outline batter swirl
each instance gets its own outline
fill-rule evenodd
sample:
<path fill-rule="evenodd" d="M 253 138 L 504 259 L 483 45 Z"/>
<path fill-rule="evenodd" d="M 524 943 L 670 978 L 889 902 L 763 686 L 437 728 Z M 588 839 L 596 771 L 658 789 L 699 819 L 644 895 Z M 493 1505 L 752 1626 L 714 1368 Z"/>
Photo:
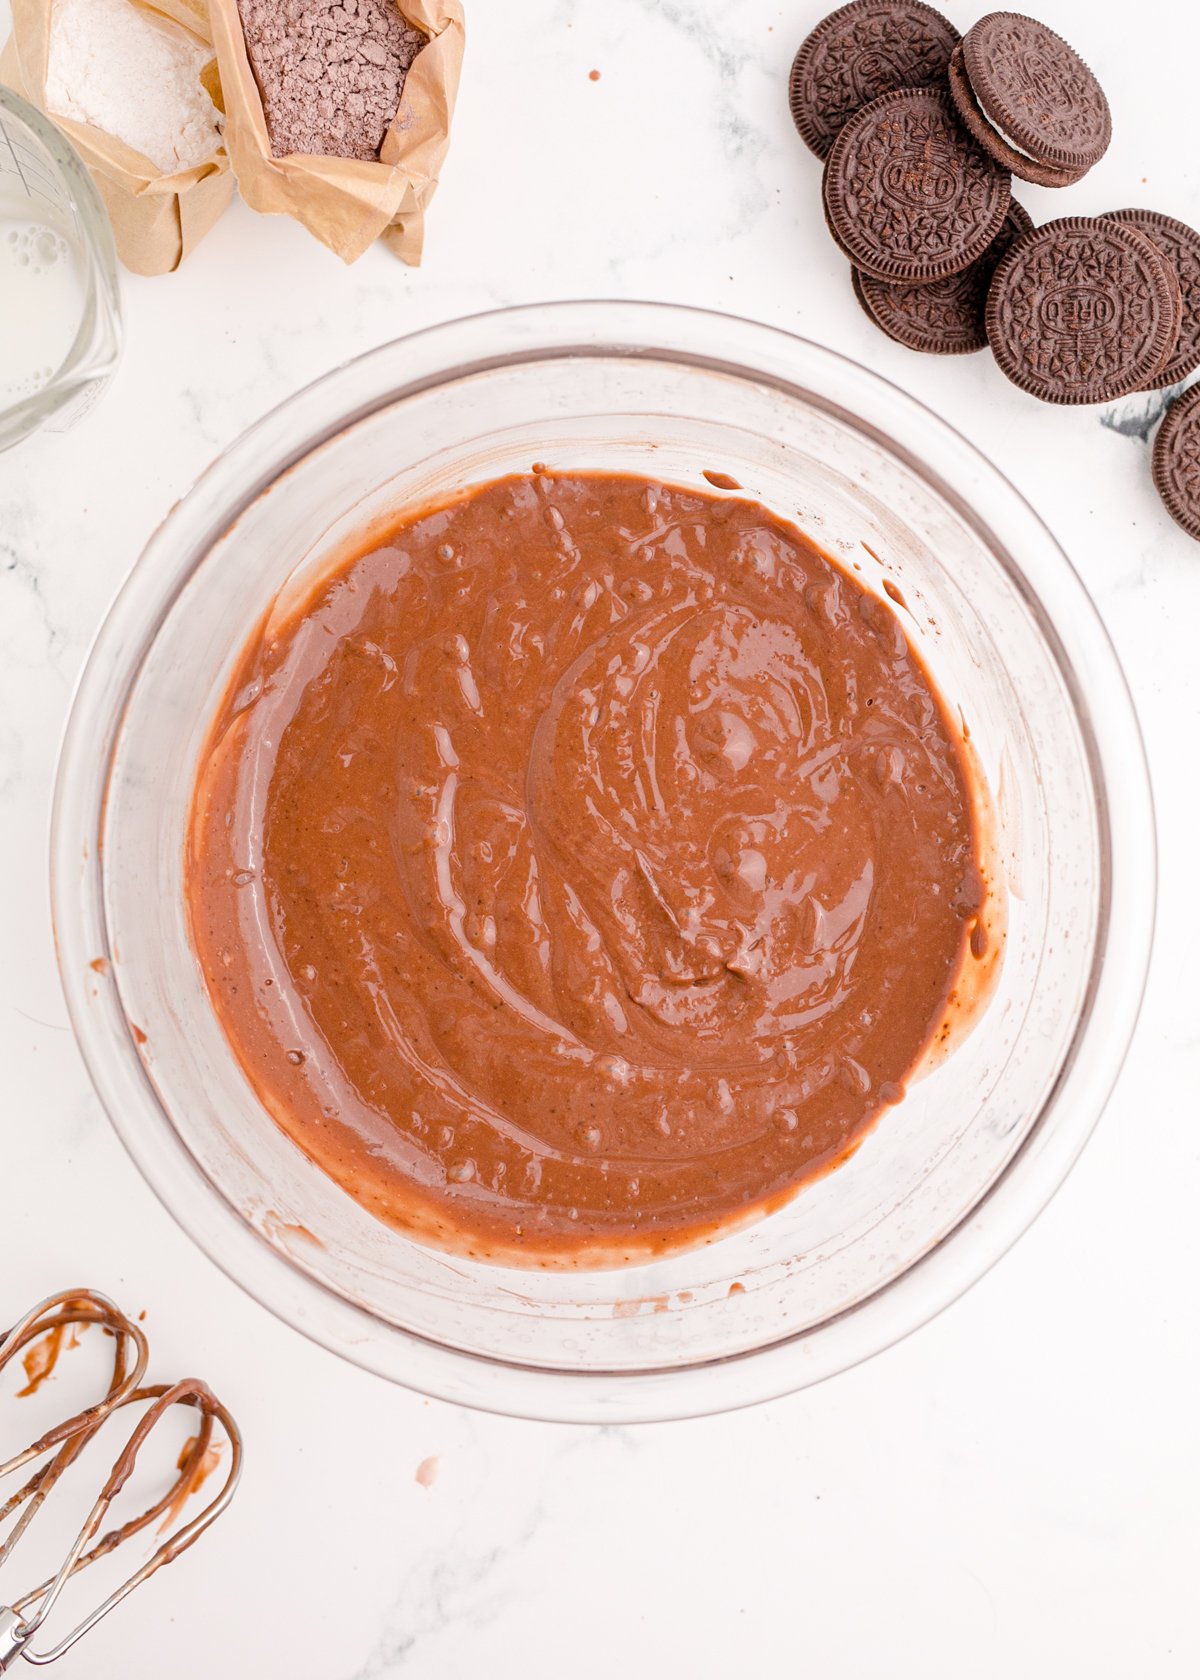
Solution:
<path fill-rule="evenodd" d="M 214 1005 L 243 1069 L 278 1122 L 323 1169 L 380 1217 L 432 1241 L 507 1260 L 617 1259 L 680 1244 L 775 1203 L 846 1155 L 903 1085 L 941 1025 L 961 969 L 982 955 L 983 888 L 970 780 L 954 727 L 892 611 L 764 507 L 623 477 L 535 473 L 480 487 L 448 507 L 408 519 L 322 584 L 286 624 L 267 623 L 249 642 L 214 727 L 194 803 L 187 870 L 193 940 Z"/>

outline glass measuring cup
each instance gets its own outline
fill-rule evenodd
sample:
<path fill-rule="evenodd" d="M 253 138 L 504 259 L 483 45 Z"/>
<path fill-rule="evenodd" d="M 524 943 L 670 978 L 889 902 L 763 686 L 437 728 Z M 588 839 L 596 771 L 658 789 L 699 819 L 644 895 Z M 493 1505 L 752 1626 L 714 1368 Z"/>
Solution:
<path fill-rule="evenodd" d="M 8 88 L 0 86 L 0 451 L 40 428 L 62 432 L 91 407 L 115 366 L 120 348 L 119 296 L 114 243 L 106 212 L 90 176 L 66 138 L 39 112 Z"/>

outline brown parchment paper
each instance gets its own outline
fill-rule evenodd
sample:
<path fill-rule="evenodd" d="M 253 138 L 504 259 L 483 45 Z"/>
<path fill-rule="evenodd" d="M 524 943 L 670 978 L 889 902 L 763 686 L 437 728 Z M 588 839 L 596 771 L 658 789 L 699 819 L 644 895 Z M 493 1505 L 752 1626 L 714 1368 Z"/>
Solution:
<path fill-rule="evenodd" d="M 430 37 L 409 68 L 396 117 L 386 136 L 378 162 L 299 154 L 273 157 L 260 92 L 249 59 L 236 0 L 209 0 L 211 23 L 225 101 L 226 141 L 243 198 L 257 212 L 290 214 L 345 261 L 353 262 L 380 236 L 406 263 L 420 263 L 425 216 L 447 149 L 465 42 L 464 16 L 458 0 L 396 0 L 403 17 Z"/>
<path fill-rule="evenodd" d="M 45 92 L 52 0 L 12 0 L 13 33 L 0 59 L 0 80 L 44 112 L 75 146 L 93 176 L 112 222 L 118 254 L 127 268 L 145 276 L 173 271 L 216 221 L 231 200 L 234 184 L 227 151 L 223 145 L 208 162 L 185 171 L 165 175 L 147 158 L 99 128 L 63 117 L 46 110 Z M 206 45 L 212 45 L 207 0 L 158 0 L 144 7 L 184 25 Z M 202 73 L 202 80 L 219 109 L 223 107 L 215 59 Z"/>

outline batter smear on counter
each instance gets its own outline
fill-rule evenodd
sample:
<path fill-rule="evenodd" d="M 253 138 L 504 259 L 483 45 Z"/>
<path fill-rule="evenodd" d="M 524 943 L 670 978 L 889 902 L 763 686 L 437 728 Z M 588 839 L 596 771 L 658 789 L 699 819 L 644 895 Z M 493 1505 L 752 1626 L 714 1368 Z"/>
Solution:
<path fill-rule="evenodd" d="M 214 724 L 193 804 L 187 875 L 193 941 L 223 1029 L 262 1102 L 303 1151 L 375 1215 L 426 1240 L 488 1258 L 536 1264 L 611 1262 L 679 1246 L 770 1208 L 851 1152 L 939 1035 L 966 969 L 990 960 L 974 798 L 959 733 L 892 611 L 787 524 L 744 497 L 710 496 L 623 476 L 541 472 L 495 482 L 400 523 L 251 638 Z"/>

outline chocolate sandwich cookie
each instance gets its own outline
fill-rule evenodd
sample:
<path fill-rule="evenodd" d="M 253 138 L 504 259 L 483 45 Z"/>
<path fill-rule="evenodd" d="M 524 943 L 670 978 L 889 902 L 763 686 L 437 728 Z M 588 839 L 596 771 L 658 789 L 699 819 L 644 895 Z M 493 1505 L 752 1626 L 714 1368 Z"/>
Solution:
<path fill-rule="evenodd" d="M 1080 178 L 1105 154 L 1111 138 L 1111 113 L 1103 89 L 1082 59 L 1066 41 L 1038 20 L 1012 12 L 997 12 L 980 19 L 965 35 L 951 87 L 965 123 L 993 156 L 1018 176 L 1045 185 L 1061 185 Z M 977 130 L 977 113 L 987 120 Z"/>
<path fill-rule="evenodd" d="M 998 235 L 1011 201 L 1011 179 L 961 129 L 948 94 L 943 89 L 902 90 L 881 96 L 849 119 L 835 140 L 825 165 L 824 184 L 825 217 L 836 241 L 852 263 L 874 278 L 916 285 L 932 283 L 963 270 L 982 255 Z"/>
<path fill-rule="evenodd" d="M 874 324 L 880 325 L 864 291 L 862 272 L 852 265 L 850 271 L 851 284 L 855 297 L 863 311 Z"/>
<path fill-rule="evenodd" d="M 1194 385 L 1169 408 L 1156 437 L 1153 452 L 1153 479 L 1162 501 L 1174 520 L 1193 538 L 1200 540 L 1200 385 Z"/>
<path fill-rule="evenodd" d="M 918 0 L 854 0 L 825 17 L 804 40 L 793 61 L 789 82 L 789 102 L 793 120 L 804 142 L 823 160 L 844 123 L 861 108 L 886 92 L 938 84 L 944 79 L 950 54 L 961 38 L 958 30 L 940 12 Z"/>
<path fill-rule="evenodd" d="M 1173 350 L 1178 324 L 1175 283 L 1163 256 L 1144 234 L 1113 220 L 1080 217 L 1055 220 L 1022 236 L 999 263 L 990 287 L 985 314 L 988 338 L 1000 368 L 1015 385 L 1045 401 L 1064 404 L 1098 403 L 1136 392 L 1158 377 Z"/>
<path fill-rule="evenodd" d="M 984 317 L 989 286 L 999 262 L 1016 241 L 1034 226 L 1025 208 L 1014 200 L 997 237 L 981 258 L 960 273 L 928 285 L 904 286 L 878 280 L 851 270 L 857 296 L 870 317 L 890 338 L 916 351 L 943 355 L 966 354 L 986 349 L 988 341 Z"/>
<path fill-rule="evenodd" d="M 1137 209 L 1125 209 L 1108 213 L 1107 218 L 1134 228 L 1151 240 L 1172 266 L 1179 282 L 1181 324 L 1175 348 L 1162 371 L 1146 388 L 1162 388 L 1179 382 L 1200 366 L 1200 233 L 1189 225 L 1159 212 Z"/>
<path fill-rule="evenodd" d="M 1035 162 L 1007 143 L 988 122 L 975 98 L 963 64 L 963 51 L 960 43 L 951 56 L 947 74 L 947 84 L 957 112 L 967 130 L 989 154 L 1018 177 L 1041 187 L 1058 188 L 1069 186 L 1081 178 L 1085 171 L 1057 169 Z"/>

